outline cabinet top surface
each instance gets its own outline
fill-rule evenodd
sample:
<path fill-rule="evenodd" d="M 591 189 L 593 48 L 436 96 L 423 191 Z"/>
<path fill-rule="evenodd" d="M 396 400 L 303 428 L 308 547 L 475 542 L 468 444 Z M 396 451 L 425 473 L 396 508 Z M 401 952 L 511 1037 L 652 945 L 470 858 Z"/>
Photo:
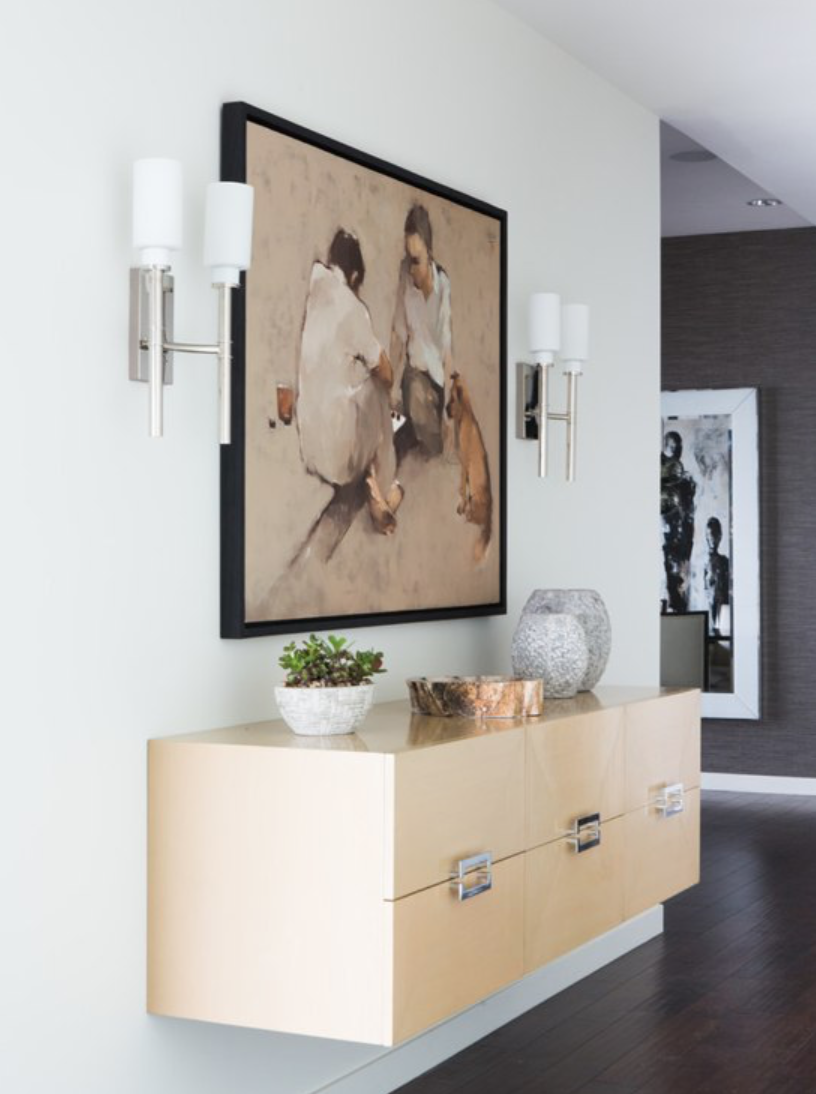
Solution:
<path fill-rule="evenodd" d="M 546 700 L 544 712 L 538 717 L 487 719 L 480 720 L 461 717 L 440 717 L 413 713 L 407 700 L 375 705 L 358 731 L 352 734 L 329 736 L 300 736 L 293 733 L 282 720 L 245 724 L 160 739 L 177 743 L 262 747 L 365 754 L 396 754 L 441 744 L 516 730 L 683 693 L 690 690 L 679 688 L 603 686 L 592 692 L 580 693 L 572 699 Z"/>

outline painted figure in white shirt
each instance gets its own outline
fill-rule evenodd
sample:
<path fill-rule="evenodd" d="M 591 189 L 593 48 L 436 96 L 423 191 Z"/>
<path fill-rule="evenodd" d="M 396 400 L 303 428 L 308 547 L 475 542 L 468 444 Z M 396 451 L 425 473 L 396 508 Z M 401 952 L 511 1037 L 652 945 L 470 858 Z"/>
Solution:
<path fill-rule="evenodd" d="M 337 488 L 360 482 L 365 488 L 371 517 L 377 531 L 389 535 L 396 527 L 395 513 L 404 493 L 395 478 L 396 461 L 390 411 L 393 372 L 388 358 L 374 334 L 370 314 L 359 295 L 366 271 L 359 242 L 354 235 L 340 228 L 331 243 L 327 263 L 313 263 L 301 341 L 298 381 L 297 413 L 301 453 L 307 470 Z"/>
<path fill-rule="evenodd" d="M 409 212 L 404 225 L 405 255 L 401 264 L 395 311 L 393 320 L 390 350 L 396 378 L 394 404 L 407 416 L 417 444 L 427 455 L 438 455 L 443 449 L 443 414 L 446 384 L 452 373 L 451 301 L 450 281 L 444 269 L 434 260 L 432 230 L 429 216 L 424 206 L 416 204 Z"/>

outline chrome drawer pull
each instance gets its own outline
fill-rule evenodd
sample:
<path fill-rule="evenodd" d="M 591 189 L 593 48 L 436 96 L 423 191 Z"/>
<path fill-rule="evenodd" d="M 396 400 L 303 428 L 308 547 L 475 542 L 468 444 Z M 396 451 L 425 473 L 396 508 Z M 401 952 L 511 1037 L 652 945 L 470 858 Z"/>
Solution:
<path fill-rule="evenodd" d="M 684 811 L 684 786 L 681 782 L 663 787 L 654 803 L 657 810 L 663 817 L 667 817 L 678 814 Z"/>
<path fill-rule="evenodd" d="M 485 852 L 459 861 L 456 870 L 452 871 L 450 875 L 452 889 L 456 890 L 459 901 L 464 901 L 492 888 L 492 852 Z M 472 884 L 466 884 L 470 880 Z"/>
<path fill-rule="evenodd" d="M 573 824 L 572 833 L 567 841 L 576 853 L 582 853 L 601 844 L 601 818 L 599 812 L 577 818 Z"/>

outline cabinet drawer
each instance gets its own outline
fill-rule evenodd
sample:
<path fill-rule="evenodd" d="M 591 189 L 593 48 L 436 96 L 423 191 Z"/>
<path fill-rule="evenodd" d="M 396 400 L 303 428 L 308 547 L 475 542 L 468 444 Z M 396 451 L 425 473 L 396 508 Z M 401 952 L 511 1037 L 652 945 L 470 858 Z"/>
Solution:
<path fill-rule="evenodd" d="M 682 783 L 687 789 L 700 786 L 700 691 L 687 691 L 652 700 L 626 706 L 626 812 L 644 806 L 654 798 L 659 790 L 667 784 Z"/>
<path fill-rule="evenodd" d="M 461 902 L 448 882 L 391 903 L 393 925 L 393 1042 L 400 1041 L 480 1000 L 523 975 L 523 856 L 516 856 L 493 865 L 493 888 Z"/>
<path fill-rule="evenodd" d="M 384 891 L 385 899 L 395 899 L 446 880 L 458 861 L 485 850 L 491 852 L 495 862 L 523 850 L 524 777 L 524 729 L 488 731 L 485 736 L 440 745 L 388 758 L 391 770 L 386 780 L 386 847 Z"/>
<path fill-rule="evenodd" d="M 624 885 L 623 878 L 624 840 L 623 817 L 601 824 L 601 843 L 578 854 L 564 839 L 535 848 L 526 854 L 525 897 L 525 974 L 621 923 L 624 917 Z"/>
<path fill-rule="evenodd" d="M 598 812 L 604 820 L 622 814 L 624 793 L 624 709 L 620 708 L 591 713 L 553 722 L 529 726 L 528 731 L 527 760 L 527 786 L 526 845 L 532 847 L 561 837 L 571 828 L 575 818 Z"/>
<path fill-rule="evenodd" d="M 625 917 L 629 918 L 669 898 L 682 890 L 699 882 L 700 790 L 694 789 L 685 791 L 682 811 L 665 816 L 653 803 L 624 816 L 626 849 L 625 890 Z"/>

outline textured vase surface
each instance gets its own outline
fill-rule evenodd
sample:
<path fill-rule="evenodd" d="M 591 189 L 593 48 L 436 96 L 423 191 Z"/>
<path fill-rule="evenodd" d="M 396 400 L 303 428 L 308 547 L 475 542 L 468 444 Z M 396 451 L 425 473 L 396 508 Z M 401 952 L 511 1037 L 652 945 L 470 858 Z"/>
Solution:
<path fill-rule="evenodd" d="M 511 654 L 514 674 L 522 677 L 543 679 L 544 698 L 569 698 L 575 695 L 587 672 L 588 650 L 583 628 L 575 615 L 564 613 L 528 613 L 522 615 L 513 637 Z"/>
<path fill-rule="evenodd" d="M 373 684 L 353 686 L 317 688 L 275 686 L 275 697 L 282 717 L 293 732 L 303 735 L 322 736 L 351 733 L 362 723 L 372 704 L 374 688 Z"/>
<path fill-rule="evenodd" d="M 611 622 L 603 600 L 597 591 L 585 589 L 540 589 L 533 591 L 525 605 L 522 614 L 570 614 L 575 616 L 584 630 L 588 652 L 588 663 L 585 675 L 579 686 L 578 691 L 587 691 L 595 687 L 605 670 L 611 649 Z"/>

